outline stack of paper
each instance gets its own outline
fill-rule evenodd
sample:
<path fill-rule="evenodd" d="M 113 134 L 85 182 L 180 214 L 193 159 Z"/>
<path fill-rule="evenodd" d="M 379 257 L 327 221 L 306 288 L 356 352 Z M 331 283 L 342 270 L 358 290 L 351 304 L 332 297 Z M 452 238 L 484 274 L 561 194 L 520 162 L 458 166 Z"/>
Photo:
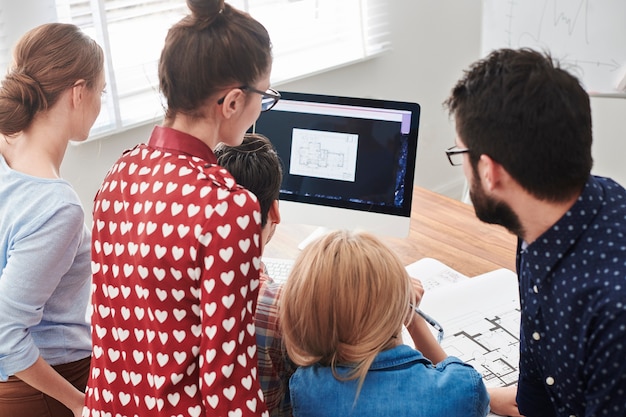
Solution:
<path fill-rule="evenodd" d="M 487 386 L 507 386 L 517 383 L 519 355 L 519 331 L 520 313 L 517 277 L 514 272 L 506 269 L 500 269 L 472 278 L 465 277 L 439 261 L 431 258 L 425 258 L 406 267 L 410 275 L 421 280 L 426 290 L 419 308 L 439 322 L 445 331 L 442 346 L 449 355 L 455 356 L 472 365 L 482 374 Z M 405 330 L 405 343 L 413 345 L 412 341 Z"/>

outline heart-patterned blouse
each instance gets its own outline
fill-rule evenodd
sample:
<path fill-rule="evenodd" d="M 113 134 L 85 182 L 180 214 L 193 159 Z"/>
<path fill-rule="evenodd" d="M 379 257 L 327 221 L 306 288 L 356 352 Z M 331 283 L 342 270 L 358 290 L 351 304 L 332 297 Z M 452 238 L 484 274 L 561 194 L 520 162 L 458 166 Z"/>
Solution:
<path fill-rule="evenodd" d="M 211 150 L 198 139 L 169 128 L 155 127 L 149 142 L 125 152 L 109 171 L 95 198 L 92 234 L 92 363 L 86 402 L 89 415 L 134 416 L 255 416 L 267 414 L 257 377 L 257 356 L 254 324 L 253 320 L 259 284 L 260 252 L 260 210 L 255 196 L 237 184 L 226 170 L 218 166 Z"/>

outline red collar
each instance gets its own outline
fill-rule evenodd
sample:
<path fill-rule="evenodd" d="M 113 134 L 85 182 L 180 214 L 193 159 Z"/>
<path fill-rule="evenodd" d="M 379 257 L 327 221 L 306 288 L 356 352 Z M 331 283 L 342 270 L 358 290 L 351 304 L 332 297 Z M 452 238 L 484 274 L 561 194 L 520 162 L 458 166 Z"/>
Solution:
<path fill-rule="evenodd" d="M 200 158 L 210 163 L 217 164 L 217 159 L 212 150 L 203 142 L 199 139 L 191 135 L 171 128 L 159 126 L 155 126 L 149 140 L 148 145 L 157 148 L 178 153 L 183 153 Z"/>

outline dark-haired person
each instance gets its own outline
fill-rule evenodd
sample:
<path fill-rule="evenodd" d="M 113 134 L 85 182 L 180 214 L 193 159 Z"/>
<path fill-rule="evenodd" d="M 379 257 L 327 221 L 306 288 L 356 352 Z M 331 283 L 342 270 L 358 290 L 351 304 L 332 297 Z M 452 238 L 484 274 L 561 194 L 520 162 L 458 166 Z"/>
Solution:
<path fill-rule="evenodd" d="M 500 224 L 519 237 L 517 260 L 521 306 L 520 372 L 517 387 L 490 390 L 492 411 L 502 415 L 549 416 L 626 416 L 626 190 L 611 179 L 591 175 L 592 161 L 592 129 L 589 97 L 576 78 L 558 65 L 550 55 L 526 49 L 500 49 L 472 65 L 454 87 L 446 104 L 456 124 L 456 146 L 447 150 L 451 164 L 463 164 L 477 218 L 489 223 Z"/>
<path fill-rule="evenodd" d="M 246 134 L 242 143 L 237 146 L 228 146 L 221 144 L 214 150 L 219 164 L 231 173 L 238 183 L 256 195 L 260 204 L 261 216 L 261 246 L 262 250 L 271 239 L 280 220 L 279 195 L 282 178 L 282 164 L 274 147 L 268 138 L 259 134 Z M 289 360 L 284 349 L 278 318 L 278 304 L 282 290 L 282 284 L 275 281 L 262 270 L 260 277 L 260 285 L 255 316 L 258 361 L 259 363 L 258 376 L 270 416 L 291 416 L 291 408 L 289 399 L 288 382 L 295 369 L 295 365 Z"/>
<path fill-rule="evenodd" d="M 105 85 L 103 53 L 99 45 L 74 25 L 54 23 L 37 27 L 24 34 L 14 48 L 14 60 L 0 87 L 0 415 L 13 417 L 50 416 L 79 416 L 82 410 L 91 354 L 90 328 L 85 316 L 89 299 L 91 278 L 89 229 L 85 226 L 83 209 L 79 199 L 70 184 L 60 177 L 60 168 L 69 141 L 85 141 L 100 110 L 102 93 Z"/>
<path fill-rule="evenodd" d="M 160 89 L 167 103 L 164 123 L 155 127 L 148 141 L 125 152 L 108 172 L 95 198 L 92 252 L 94 273 L 92 324 L 93 355 L 86 405 L 91 415 L 188 416 L 255 416 L 268 414 L 258 380 L 254 316 L 258 290 L 261 255 L 260 208 L 256 196 L 237 184 L 229 172 L 218 165 L 213 151 L 219 142 L 237 146 L 262 111 L 270 109 L 280 96 L 268 87 L 272 62 L 270 38 L 265 28 L 257 21 L 221 0 L 186 0 L 191 13 L 170 28 L 159 61 Z"/>

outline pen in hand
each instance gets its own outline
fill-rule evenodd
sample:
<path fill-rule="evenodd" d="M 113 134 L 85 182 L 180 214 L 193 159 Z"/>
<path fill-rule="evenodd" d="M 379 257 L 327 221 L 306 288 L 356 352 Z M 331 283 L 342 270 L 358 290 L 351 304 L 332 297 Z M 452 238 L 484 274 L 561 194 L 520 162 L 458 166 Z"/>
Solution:
<path fill-rule="evenodd" d="M 437 321 L 417 307 L 414 307 L 414 311 L 419 315 L 430 325 L 438 332 L 437 335 L 437 340 L 439 344 L 442 341 L 444 336 L 444 332 L 443 328 Z"/>

